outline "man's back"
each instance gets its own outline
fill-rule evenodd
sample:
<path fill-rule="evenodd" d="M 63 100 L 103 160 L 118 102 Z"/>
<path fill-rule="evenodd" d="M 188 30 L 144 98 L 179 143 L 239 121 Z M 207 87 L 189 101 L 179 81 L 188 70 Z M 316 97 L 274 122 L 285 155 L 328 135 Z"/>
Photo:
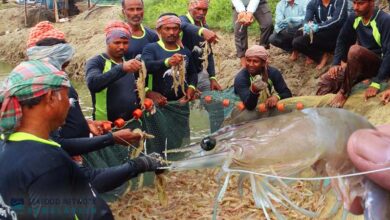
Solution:
<path fill-rule="evenodd" d="M 39 141 L 32 140 L 4 141 L 0 141 L 0 177 L 0 192 L 6 204 L 11 206 L 13 210 L 17 213 L 19 219 L 30 219 L 34 218 L 51 219 L 72 219 L 76 216 L 81 219 L 90 219 L 99 218 L 96 213 L 101 217 L 110 218 L 112 216 L 108 206 L 93 193 L 87 180 L 77 166 L 65 152 L 59 147 L 54 145 L 48 141 L 43 142 L 41 138 Z M 16 133 L 24 135 L 25 133 Z"/>

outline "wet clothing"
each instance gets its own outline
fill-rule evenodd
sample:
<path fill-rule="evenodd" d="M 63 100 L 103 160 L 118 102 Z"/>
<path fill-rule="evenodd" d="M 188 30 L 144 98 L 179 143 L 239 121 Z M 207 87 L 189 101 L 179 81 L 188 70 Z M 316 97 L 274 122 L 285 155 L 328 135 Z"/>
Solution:
<path fill-rule="evenodd" d="M 320 61 L 324 52 L 328 52 L 329 53 L 334 51 L 336 45 L 336 41 L 341 28 L 347 17 L 347 0 L 331 0 L 328 6 L 326 7 L 322 4 L 322 0 L 311 0 L 308 4 L 305 18 L 304 23 L 311 21 L 318 25 L 318 32 L 313 33 L 313 41 L 314 42 L 310 43 L 310 35 L 302 35 L 301 31 L 297 32 L 297 34 L 293 41 L 293 49 L 298 51 L 304 54 L 317 62 Z"/>
<path fill-rule="evenodd" d="M 233 6 L 233 15 L 234 33 L 236 52 L 238 58 L 244 57 L 245 52 L 248 47 L 248 31 L 247 33 L 248 28 L 247 26 L 243 26 L 237 21 L 238 13 L 244 11 L 246 6 L 247 11 L 252 12 L 255 19 L 260 25 L 260 30 L 261 34 L 260 39 L 260 45 L 261 45 L 267 48 L 269 47 L 269 38 L 273 32 L 272 15 L 271 11 L 268 5 L 267 1 L 263 0 L 262 1 L 252 0 L 248 1 L 244 0 L 232 0 Z M 244 10 L 242 9 L 241 4 L 244 6 Z"/>
<path fill-rule="evenodd" d="M 0 141 L 0 176 L 0 192 L 6 204 L 10 205 L 17 214 L 19 219 L 114 219 L 109 207 L 92 189 L 88 180 L 80 169 L 64 151 L 60 148 L 58 144 L 52 141 L 42 139 L 27 133 L 18 132 L 12 134 L 7 142 Z"/>
<path fill-rule="evenodd" d="M 174 50 L 170 50 L 166 49 L 162 41 L 157 42 L 149 44 L 144 48 L 142 55 L 142 59 L 145 63 L 147 71 L 148 69 L 147 83 L 148 89 L 157 92 L 166 97 L 168 101 L 177 100 L 186 94 L 182 93 L 180 85 L 178 91 L 178 96 L 176 96 L 173 87 L 172 89 L 173 81 L 171 74 L 171 67 L 167 67 L 167 61 L 170 57 L 176 53 L 178 53 L 187 56 L 185 57 L 186 67 L 186 78 L 185 92 L 188 86 L 192 86 L 196 87 L 197 83 L 197 74 L 191 53 L 186 47 L 182 48 L 178 46 L 178 48 Z"/>
<path fill-rule="evenodd" d="M 139 37 L 132 35 L 130 41 L 129 40 L 129 45 L 127 53 L 124 56 L 126 61 L 127 60 L 134 59 L 138 54 L 142 54 L 142 51 L 145 46 L 149 43 L 158 42 L 159 38 L 156 32 L 150 28 L 146 27 L 141 24 L 141 27 L 144 33 L 143 36 Z"/>
<path fill-rule="evenodd" d="M 133 73 L 127 73 L 122 70 L 122 64 L 117 64 L 109 58 L 107 54 L 103 53 L 92 58 L 87 61 L 85 69 L 86 69 L 86 81 L 92 97 L 93 109 L 93 118 L 96 120 L 107 120 L 114 121 L 119 118 L 122 118 L 126 121 L 132 118 L 132 113 L 138 106 L 138 102 L 136 92 L 135 78 Z"/>
<path fill-rule="evenodd" d="M 335 80 L 326 74 L 321 77 L 317 94 L 321 95 L 329 93 L 337 93 L 340 89 L 343 94 L 349 95 L 353 85 L 365 79 L 370 78 L 374 82 L 370 85 L 380 90 L 380 83 L 389 78 L 390 70 L 390 15 L 382 11 L 376 10 L 368 25 L 364 25 L 360 19 L 353 14 L 349 16 L 341 31 L 337 41 L 337 45 L 333 62 L 334 65 L 339 65 L 343 61 L 348 63 L 344 73 Z M 348 57 L 353 58 L 348 60 Z M 357 42 L 357 45 L 353 45 Z"/>
<path fill-rule="evenodd" d="M 246 68 L 243 68 L 236 76 L 234 82 L 234 92 L 238 95 L 245 106 L 247 110 L 253 110 L 256 106 L 258 102 L 259 94 L 252 93 L 250 89 L 252 78 Z M 281 99 L 289 98 L 293 95 L 290 90 L 287 86 L 284 80 L 280 71 L 273 67 L 268 66 L 268 90 L 272 95 L 272 89 L 276 90 L 275 91 L 277 96 Z"/>
<path fill-rule="evenodd" d="M 205 42 L 204 41 L 203 37 L 199 36 L 199 34 L 196 35 L 184 33 L 182 38 L 182 42 L 184 46 L 188 48 L 191 51 L 194 58 L 194 64 L 196 68 L 196 72 L 199 73 L 203 70 L 202 64 L 201 55 L 193 50 L 195 46 L 202 48 L 201 43 Z M 213 53 L 211 52 L 208 56 L 208 65 L 207 72 L 210 78 L 211 77 L 215 77 L 215 66 Z M 182 23 L 186 23 L 190 24 L 195 25 L 195 24 L 194 20 L 188 12 L 187 14 L 179 17 L 181 19 Z M 203 24 L 204 29 L 205 28 L 209 28 L 207 24 Z"/>

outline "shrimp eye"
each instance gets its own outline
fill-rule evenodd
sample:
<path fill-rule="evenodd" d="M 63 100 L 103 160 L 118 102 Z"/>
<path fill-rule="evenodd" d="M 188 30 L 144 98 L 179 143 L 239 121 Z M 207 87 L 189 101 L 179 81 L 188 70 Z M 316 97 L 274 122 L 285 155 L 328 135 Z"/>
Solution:
<path fill-rule="evenodd" d="M 216 144 L 216 142 L 215 138 L 209 137 L 205 137 L 207 138 L 203 138 L 200 143 L 202 149 L 206 151 L 209 151 L 215 148 Z"/>

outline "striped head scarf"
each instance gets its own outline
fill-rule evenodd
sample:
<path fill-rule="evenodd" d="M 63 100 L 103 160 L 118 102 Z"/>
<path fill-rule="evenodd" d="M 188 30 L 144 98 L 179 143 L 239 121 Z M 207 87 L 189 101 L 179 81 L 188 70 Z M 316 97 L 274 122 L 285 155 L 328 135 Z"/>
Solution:
<path fill-rule="evenodd" d="M 126 23 L 122 21 L 112 21 L 108 23 L 105 28 L 104 31 L 106 35 L 106 44 L 107 44 L 111 43 L 114 39 L 123 38 L 124 38 L 130 39 L 131 37 L 130 26 Z"/>
<path fill-rule="evenodd" d="M 209 0 L 190 0 L 189 3 L 189 9 L 192 9 L 198 7 L 207 7 L 208 9 L 209 4 Z"/>
<path fill-rule="evenodd" d="M 58 39 L 65 40 L 65 34 L 62 32 L 54 28 L 54 26 L 48 21 L 42 21 L 32 28 L 29 35 L 27 43 L 27 47 L 29 48 L 36 45 L 36 43 L 46 38 L 54 38 Z"/>
<path fill-rule="evenodd" d="M 181 21 L 178 16 L 172 15 L 166 15 L 161 17 L 157 20 L 156 29 L 157 29 L 164 25 L 169 24 L 176 24 L 180 26 L 181 26 Z"/>
<path fill-rule="evenodd" d="M 12 133 L 19 124 L 22 117 L 22 107 L 19 102 L 46 95 L 50 90 L 62 88 L 63 87 L 70 87 L 70 82 L 65 72 L 59 70 L 49 63 L 36 60 L 23 62 L 13 69 L 9 76 L 4 81 L 0 88 L 0 102 L 1 106 L 0 113 L 0 131 L 7 136 Z"/>

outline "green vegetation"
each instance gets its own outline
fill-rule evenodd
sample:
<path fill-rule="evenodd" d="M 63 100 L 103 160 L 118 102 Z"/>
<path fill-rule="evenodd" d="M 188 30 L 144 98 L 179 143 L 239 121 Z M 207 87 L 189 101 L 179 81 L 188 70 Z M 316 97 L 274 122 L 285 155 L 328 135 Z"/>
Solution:
<path fill-rule="evenodd" d="M 173 12 L 179 15 L 183 15 L 187 12 L 188 0 L 144 0 L 145 4 L 145 24 L 150 27 L 154 27 L 157 19 L 160 14 L 168 12 Z M 232 32 L 233 30 L 232 5 L 230 0 L 211 0 L 209 10 L 207 16 L 207 22 L 211 29 L 216 29 L 227 32 Z M 269 0 L 268 3 L 270 7 L 273 15 L 276 7 L 278 0 Z M 259 27 L 256 21 L 255 24 L 250 26 L 250 33 L 258 33 Z"/>

